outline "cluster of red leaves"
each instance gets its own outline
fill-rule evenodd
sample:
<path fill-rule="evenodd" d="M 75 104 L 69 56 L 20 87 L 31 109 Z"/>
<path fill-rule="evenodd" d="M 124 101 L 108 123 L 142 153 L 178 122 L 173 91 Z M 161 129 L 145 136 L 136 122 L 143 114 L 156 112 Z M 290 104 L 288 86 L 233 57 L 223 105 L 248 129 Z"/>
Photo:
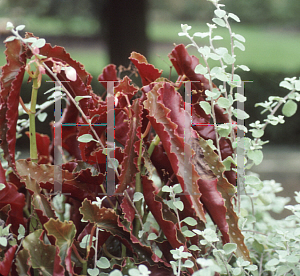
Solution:
<path fill-rule="evenodd" d="M 0 270 L 3 275 L 9 275 L 10 270 L 17 274 L 27 275 L 33 267 L 44 270 L 51 275 L 64 275 L 67 270 L 72 276 L 80 273 L 82 265 L 76 252 L 85 258 L 79 243 L 85 235 L 90 233 L 93 224 L 97 224 L 103 231 L 99 232 L 99 247 L 110 242 L 119 248 L 120 244 L 125 244 L 128 258 L 114 267 L 123 271 L 133 260 L 133 256 L 140 263 L 147 265 L 154 275 L 173 275 L 170 263 L 172 256 L 169 250 L 183 246 L 187 252 L 190 245 L 199 245 L 199 237 L 188 238 L 183 235 L 173 211 L 165 204 L 162 197 L 158 194 L 159 189 L 147 175 L 142 175 L 141 180 L 147 211 L 152 213 L 166 239 L 156 243 L 163 253 L 161 259 L 153 252 L 151 247 L 139 240 L 132 232 L 135 215 L 135 211 L 128 197 L 124 196 L 124 191 L 132 200 L 136 176 L 139 171 L 137 164 L 142 134 L 149 123 L 160 139 L 151 156 L 151 161 L 161 179 L 166 183 L 169 178 L 173 177 L 173 183 L 180 183 L 183 192 L 180 196 L 185 208 L 180 213 L 180 218 L 191 217 L 197 220 L 197 225 L 188 229 L 205 229 L 205 212 L 208 212 L 214 222 L 221 231 L 223 243 L 237 242 L 239 255 L 249 260 L 249 253 L 243 242 L 244 238 L 238 227 L 238 219 L 233 210 L 231 200 L 234 193 L 235 175 L 233 171 L 226 172 L 216 153 L 204 141 L 211 138 L 216 144 L 215 128 L 209 124 L 210 116 L 205 114 L 198 103 L 205 100 L 204 91 L 210 87 L 204 76 L 193 72 L 199 62 L 196 57 L 190 56 L 183 45 L 179 45 L 174 48 L 169 57 L 178 74 L 182 79 L 191 81 L 194 92 L 192 96 L 192 122 L 197 125 L 192 127 L 189 137 L 185 137 L 185 122 L 188 115 L 184 108 L 184 101 L 171 82 L 160 81 L 161 72 L 148 62 L 145 57 L 135 52 L 131 54 L 130 59 L 137 68 L 143 84 L 141 90 L 132 84 L 130 78 L 118 79 L 115 65 L 107 65 L 98 79 L 106 87 L 106 81 L 114 81 L 115 105 L 115 140 L 123 146 L 115 149 L 115 157 L 121 165 L 119 171 L 119 177 L 115 178 L 115 194 L 104 200 L 102 208 L 90 203 L 98 197 L 103 197 L 101 186 L 105 186 L 106 156 L 95 142 L 83 143 L 77 142 L 77 137 L 86 134 L 94 135 L 80 115 L 75 105 L 71 103 L 64 109 L 60 123 L 71 123 L 75 125 L 62 128 L 62 147 L 75 159 L 62 166 L 62 192 L 66 194 L 67 202 L 71 204 L 71 222 L 62 222 L 58 220 L 51 204 L 51 196 L 44 193 L 53 191 L 55 166 L 50 163 L 54 145 L 46 135 L 37 134 L 38 164 L 25 160 L 15 161 L 16 126 L 18 117 L 18 101 L 26 64 L 26 59 L 31 57 L 30 51 L 18 39 L 6 43 L 7 64 L 2 67 L 0 102 L 0 129 L 1 145 L 5 157 L 13 171 L 6 180 L 4 168 L 0 167 L 0 180 L 5 186 L 0 195 L 0 204 L 1 218 L 6 220 L 6 225 L 11 224 L 11 231 L 17 236 L 20 223 L 24 226 L 27 234 L 13 264 L 16 247 L 3 248 L 4 257 L 0 264 Z M 85 71 L 83 66 L 71 58 L 62 47 L 47 44 L 40 50 L 40 54 L 73 67 L 77 73 L 76 81 L 64 84 L 72 96 L 91 96 L 80 101 L 80 107 L 93 124 L 105 124 L 107 120 L 107 101 L 93 93 L 90 85 L 92 77 Z M 43 228 L 30 233 L 30 219 L 24 218 L 22 209 L 26 207 L 25 194 L 29 192 L 31 203 Z M 233 151 L 229 139 L 221 138 L 220 145 L 222 159 L 232 155 Z M 220 123 L 230 122 L 228 117 L 219 106 L 215 106 L 216 119 Z M 106 140 L 106 126 L 101 125 L 93 127 L 104 144 Z M 199 254 L 192 251 L 195 267 L 187 270 L 190 274 L 199 268 L 195 261 Z M 154 136 L 148 135 L 143 142 L 148 148 Z M 191 172 L 190 181 L 186 183 L 184 176 L 186 169 Z M 62 81 L 66 80 L 64 70 L 56 76 Z M 185 158 L 194 161 L 186 168 Z M 111 249 L 117 258 L 120 251 Z M 92 249 L 87 257 L 92 257 L 94 253 Z M 187 146 L 190 150 L 187 157 L 185 154 Z M 51 61 L 47 61 L 47 65 L 52 68 Z M 112 204 L 118 206 L 114 211 Z M 97 169 L 97 175 L 92 169 Z"/>

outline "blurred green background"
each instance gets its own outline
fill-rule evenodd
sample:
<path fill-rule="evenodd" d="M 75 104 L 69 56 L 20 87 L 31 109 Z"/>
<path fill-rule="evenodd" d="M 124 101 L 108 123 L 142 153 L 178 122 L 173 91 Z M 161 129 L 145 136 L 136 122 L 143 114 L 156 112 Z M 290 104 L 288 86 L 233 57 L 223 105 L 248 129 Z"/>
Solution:
<path fill-rule="evenodd" d="M 244 80 L 252 80 L 252 83 L 247 83 L 245 87 L 245 93 L 248 99 L 244 109 L 251 115 L 251 122 L 258 118 L 263 119 L 259 108 L 254 108 L 254 102 L 265 101 L 271 95 L 284 95 L 288 92 L 278 86 L 284 77 L 300 76 L 300 57 L 299 53 L 300 45 L 300 1 L 294 0 L 283 1 L 279 0 L 225 0 L 220 2 L 225 4 L 225 11 L 234 13 L 240 17 L 241 23 L 232 23 L 233 32 L 243 35 L 246 39 L 246 49 L 245 53 L 236 48 L 237 64 L 244 64 L 251 68 L 251 72 L 239 72 Z M 0 0 L 0 37 L 2 41 L 9 35 L 5 29 L 6 21 L 12 21 L 14 25 L 23 24 L 27 25 L 25 31 L 33 32 L 37 36 L 46 38 L 47 42 L 63 46 L 70 53 L 71 57 L 81 62 L 94 78 L 92 83 L 95 93 L 102 93 L 103 89 L 97 81 L 98 76 L 111 59 L 109 54 L 106 33 L 108 28 L 107 23 L 103 18 L 107 17 L 107 4 L 121 0 Z M 188 39 L 178 36 L 181 23 L 186 23 L 192 26 L 191 33 L 207 30 L 206 22 L 211 22 L 214 8 L 210 2 L 203 0 L 187 0 L 183 1 L 173 0 L 141 0 L 146 6 L 145 18 L 147 46 L 143 54 L 147 52 L 147 60 L 158 68 L 164 70 L 164 76 L 168 77 L 170 73 L 170 62 L 167 56 L 173 48 L 174 43 L 189 43 Z M 265 140 L 271 140 L 273 144 L 299 145 L 300 131 L 300 111 L 292 118 L 287 118 L 285 124 L 277 127 L 270 126 L 266 129 Z M 215 32 L 225 38 L 221 41 L 217 41 L 219 45 L 229 48 L 229 36 L 226 29 L 219 27 Z M 132 19 L 123 14 L 125 19 L 116 29 L 116 34 L 120 36 L 120 41 L 115 41 L 114 45 L 122 48 L 121 32 L 124 32 L 120 25 L 126 25 Z M 130 9 L 137 15 L 139 11 L 132 1 L 125 1 Z M 30 85 L 26 85 L 23 92 L 25 101 L 29 100 L 30 90 Z M 0 54 L 0 65 L 5 65 L 5 55 Z M 189 48 L 189 53 L 197 55 L 195 49 Z M 172 72 L 172 79 L 176 79 L 175 71 L 173 67 Z M 0 44 L 1 53 L 5 50 L 4 44 Z M 199 45 L 208 41 L 199 39 Z M 117 11 L 113 20 L 119 18 Z M 45 84 L 44 92 L 50 88 Z M 131 52 L 127 52 L 125 59 L 129 56 Z M 132 42 L 137 43 L 138 39 Z"/>

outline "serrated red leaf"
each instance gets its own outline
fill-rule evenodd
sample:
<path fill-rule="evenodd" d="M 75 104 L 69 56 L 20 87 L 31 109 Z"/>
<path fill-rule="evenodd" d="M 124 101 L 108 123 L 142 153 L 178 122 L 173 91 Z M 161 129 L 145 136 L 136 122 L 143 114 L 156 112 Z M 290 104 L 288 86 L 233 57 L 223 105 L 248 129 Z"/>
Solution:
<path fill-rule="evenodd" d="M 216 195 L 217 202 L 215 202 L 215 209 L 213 209 L 213 206 L 210 206 L 210 214 L 217 225 L 222 228 L 223 242 L 233 242 L 237 244 L 237 252 L 236 252 L 239 257 L 242 257 L 250 262 L 252 262 L 249 256 L 249 252 L 244 242 L 244 237 L 241 232 L 238 225 L 238 217 L 233 209 L 232 198 L 235 193 L 235 189 L 233 185 L 229 183 L 227 179 L 223 175 L 225 168 L 223 164 L 219 160 L 218 156 L 210 147 L 205 140 L 200 137 L 198 141 L 199 145 L 202 149 L 204 160 L 211 170 L 216 177 L 214 183 L 217 179 L 217 188 L 218 192 L 222 195 L 223 201 L 223 206 L 221 209 L 221 202 L 218 203 L 218 198 Z M 224 215 L 224 213 L 224 207 L 226 211 Z M 213 204 L 210 201 L 209 204 Z"/>
<path fill-rule="evenodd" d="M 1 275 L 6 276 L 8 276 L 10 272 L 12 264 L 14 259 L 14 255 L 16 250 L 18 246 L 16 245 L 12 247 L 11 247 L 5 252 L 4 259 L 1 263 L 0 261 L 0 271 Z"/>
<path fill-rule="evenodd" d="M 162 70 L 160 70 L 156 69 L 153 65 L 148 63 L 147 59 L 142 55 L 136 52 L 132 52 L 130 57 L 129 58 L 131 61 L 137 68 L 139 72 L 139 74 L 142 80 L 142 84 L 145 85 L 147 85 L 156 80 L 161 76 L 162 72 Z"/>
<path fill-rule="evenodd" d="M 183 190 L 187 195 L 188 199 L 191 200 L 193 207 L 201 221 L 206 221 L 205 216 L 200 199 L 200 194 L 197 182 L 199 176 L 192 165 L 191 185 L 185 185 L 184 178 L 184 171 L 188 170 L 185 166 L 185 157 L 189 160 L 191 156 L 186 155 L 185 148 L 190 146 L 184 142 L 184 138 L 188 141 L 190 137 L 184 137 L 184 132 L 185 120 L 188 115 L 181 107 L 182 105 L 182 99 L 179 93 L 168 83 L 163 82 L 155 85 L 153 89 L 147 93 L 147 99 L 144 103 L 144 107 L 149 111 L 148 117 L 151 124 L 155 131 L 159 136 L 175 174 Z"/>
<path fill-rule="evenodd" d="M 74 174 L 66 170 L 62 170 L 62 182 L 63 180 L 62 191 L 64 193 L 70 193 L 70 196 L 82 201 L 86 198 L 90 199 L 95 200 L 97 195 L 102 193 L 102 190 L 99 184 L 103 184 L 104 179 L 104 175 L 100 174 L 93 176 L 90 169 L 86 169 Z M 45 188 L 51 190 L 54 186 L 54 165 L 47 165 L 43 164 L 39 165 L 30 161 L 24 160 L 18 160 L 16 163 L 17 171 L 27 183 L 29 189 L 38 195 L 41 188 Z M 29 180 L 28 175 L 32 176 Z"/>
<path fill-rule="evenodd" d="M 155 195 L 155 190 L 153 186 L 153 182 L 146 177 L 144 175 L 142 178 L 143 192 L 146 204 L 153 215 L 155 219 L 159 225 L 167 239 L 172 247 L 173 248 L 178 248 L 185 244 L 185 238 L 176 226 L 177 222 L 177 218 L 170 210 L 167 205 L 163 203 L 162 199 Z"/>
<path fill-rule="evenodd" d="M 116 69 L 116 65 L 112 64 L 110 64 L 103 69 L 102 74 L 99 75 L 98 80 L 105 88 L 106 90 L 107 88 L 107 81 L 115 81 L 114 84 L 115 87 L 118 83 L 117 73 Z"/>
<path fill-rule="evenodd" d="M 138 156 L 134 150 L 134 144 L 138 142 L 139 144 L 139 139 L 137 135 L 140 135 L 141 121 L 141 117 L 142 107 L 140 104 L 138 99 L 136 99 L 133 104 L 131 109 L 133 114 L 129 124 L 129 130 L 126 136 L 126 143 L 124 151 L 124 157 L 122 163 L 122 170 L 119 178 L 120 184 L 115 192 L 118 193 L 122 193 L 134 179 L 135 175 L 137 172 L 137 168 L 134 163 L 134 159 Z"/>
<path fill-rule="evenodd" d="M 32 267 L 42 269 L 47 273 L 46 275 L 64 276 L 65 271 L 63 266 L 61 266 L 61 260 L 59 256 L 59 250 L 57 246 L 51 245 L 46 245 L 43 240 L 42 235 L 43 237 L 43 230 L 39 229 L 31 233 L 24 238 L 23 242 L 23 246 L 29 253 Z"/>
<path fill-rule="evenodd" d="M 151 248 L 142 244 L 121 222 L 119 217 L 114 210 L 103 207 L 101 209 L 97 206 L 93 204 L 88 200 L 85 199 L 82 204 L 82 207 L 80 207 L 80 212 L 83 216 L 83 219 L 97 224 L 100 228 L 105 230 L 109 232 L 113 235 L 118 237 L 122 242 L 131 252 L 135 254 L 138 259 L 142 261 L 145 260 L 153 265 L 156 263 L 160 264 L 161 263 L 170 268 L 170 265 L 162 261 L 157 255 L 153 253 Z"/>
<path fill-rule="evenodd" d="M 23 216 L 23 208 L 25 205 L 25 198 L 24 194 L 18 192 L 16 186 L 6 181 L 5 175 L 5 171 L 0 162 L 0 183 L 2 183 L 6 186 L 5 188 L 1 190 L 0 197 L 0 210 L 4 207 L 9 204 L 11 208 L 11 209 L 8 213 L 8 218 L 6 222 L 6 224 L 12 223 L 11 231 L 15 234 L 19 233 L 18 232 L 19 225 L 21 224 L 25 227 L 27 221 Z"/>
<path fill-rule="evenodd" d="M 14 168 L 15 158 L 16 130 L 16 126 L 18 118 L 19 95 L 24 75 L 26 62 L 26 57 L 24 49 L 20 41 L 16 39 L 12 41 L 5 43 L 7 48 L 5 52 L 7 63 L 1 69 L 0 82 L 1 86 L 0 99 L 0 130 L 1 146 L 4 152 L 4 158 L 8 161 L 9 165 Z"/>

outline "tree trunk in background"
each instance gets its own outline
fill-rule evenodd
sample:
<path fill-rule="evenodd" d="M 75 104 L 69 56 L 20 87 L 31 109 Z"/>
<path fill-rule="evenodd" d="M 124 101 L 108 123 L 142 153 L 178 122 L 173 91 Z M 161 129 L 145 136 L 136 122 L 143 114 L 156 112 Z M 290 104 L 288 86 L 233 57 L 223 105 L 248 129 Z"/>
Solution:
<path fill-rule="evenodd" d="M 146 29 L 147 0 L 105 0 L 102 12 L 102 32 L 106 41 L 109 53 L 110 62 L 118 66 L 121 65 L 128 66 L 130 62 L 128 58 L 131 52 L 135 51 L 147 56 L 148 52 L 148 45 Z"/>

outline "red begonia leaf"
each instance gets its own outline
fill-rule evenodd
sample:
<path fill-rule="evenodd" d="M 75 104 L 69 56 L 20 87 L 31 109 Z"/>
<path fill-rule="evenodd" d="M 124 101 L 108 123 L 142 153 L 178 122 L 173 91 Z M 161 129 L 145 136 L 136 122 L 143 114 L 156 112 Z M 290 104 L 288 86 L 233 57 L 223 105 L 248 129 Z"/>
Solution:
<path fill-rule="evenodd" d="M 27 189 L 32 195 L 32 203 L 35 209 L 35 210 L 39 217 L 40 222 L 43 224 L 47 222 L 50 218 L 56 218 L 55 212 L 52 208 L 50 203 L 45 195 L 41 194 L 41 188 L 40 186 L 35 179 L 29 174 L 27 175 L 21 175 L 22 179 L 21 181 L 25 183 Z M 18 169 L 20 160 L 19 159 L 16 163 L 17 169 Z"/>
<path fill-rule="evenodd" d="M 205 96 L 205 90 L 210 90 L 209 81 L 201 74 L 196 74 L 194 70 L 199 63 L 199 59 L 197 57 L 189 55 L 184 45 L 180 44 L 175 47 L 169 55 L 169 57 L 178 74 L 182 76 L 185 75 L 188 80 L 192 81 L 192 87 L 198 91 L 198 93 L 192 97 L 196 97 L 198 101 L 204 100 Z M 229 121 L 228 114 L 224 114 L 224 110 L 217 105 L 215 105 L 215 112 L 216 118 L 218 123 L 225 123 Z M 202 110 L 202 116 L 208 118 L 209 116 L 204 114 Z M 217 86 L 213 84 L 214 89 Z"/>
<path fill-rule="evenodd" d="M 61 260 L 59 256 L 59 250 L 57 246 L 51 245 L 47 245 L 39 238 L 42 234 L 43 230 L 39 229 L 26 236 L 23 241 L 23 248 L 29 251 L 29 253 L 31 266 L 36 269 L 40 269 L 44 275 L 64 276 L 65 270 L 61 264 Z"/>
<path fill-rule="evenodd" d="M 93 176 L 91 171 L 92 170 L 88 169 L 74 174 L 66 170 L 62 170 L 62 179 L 63 183 L 62 188 L 62 192 L 68 194 L 70 193 L 70 196 L 75 198 L 81 201 L 85 198 L 87 198 L 95 200 L 96 196 L 100 193 L 102 193 L 102 190 L 99 184 L 103 184 L 104 176 L 101 174 Z M 47 165 L 43 164 L 39 165 L 26 160 L 18 160 L 16 163 L 18 173 L 26 180 L 29 186 L 28 188 L 38 195 L 41 187 L 51 190 L 53 189 L 54 181 L 54 173 L 55 165 Z M 27 179 L 29 174 L 31 176 L 31 180 Z"/>
<path fill-rule="evenodd" d="M 132 205 L 132 200 L 133 196 L 131 194 L 131 198 L 130 195 L 129 196 L 131 190 L 127 189 L 126 191 L 129 197 L 130 197 L 131 202 L 129 200 L 124 194 L 122 201 L 122 202 L 120 205 L 123 214 L 125 219 L 130 223 L 130 228 L 132 231 L 132 224 L 135 218 L 135 210 Z"/>
<path fill-rule="evenodd" d="M 30 275 L 30 265 L 28 264 L 29 258 L 30 257 L 29 252 L 25 249 L 21 249 L 17 254 L 15 263 L 16 267 L 16 271 L 18 272 L 18 275 Z"/>
<path fill-rule="evenodd" d="M 81 96 L 85 96 L 92 95 L 92 89 L 90 84 L 93 76 L 86 72 L 83 65 L 75 60 L 74 61 L 62 46 L 56 46 L 52 47 L 50 43 L 46 43 L 40 50 L 40 54 L 46 56 L 48 59 L 43 62 L 50 68 L 54 67 L 53 66 L 53 61 L 60 62 L 66 65 L 73 67 L 76 71 L 77 77 L 75 81 L 71 81 L 66 77 L 65 70 L 61 70 L 61 72 L 57 74 L 57 78 L 64 83 L 63 84 L 72 96 L 72 97 Z M 82 99 L 79 103 L 80 106 L 86 115 L 88 112 L 88 108 L 93 108 L 94 103 L 93 98 L 87 99 Z M 55 80 L 51 74 L 47 70 L 46 72 L 47 74 L 54 82 Z M 30 37 L 34 37 L 33 33 L 26 33 L 26 38 Z"/>
<path fill-rule="evenodd" d="M 130 119 L 128 135 L 127 133 L 126 138 L 126 143 L 124 153 L 124 157 L 122 163 L 122 170 L 119 178 L 120 184 L 116 190 L 116 193 L 122 193 L 134 179 L 137 172 L 136 166 L 134 163 L 134 159 L 138 156 L 134 150 L 134 145 L 139 139 L 137 135 L 138 130 L 141 126 L 141 117 L 142 107 L 139 103 L 139 101 L 137 98 L 132 105 L 132 118 Z"/>
<path fill-rule="evenodd" d="M 184 139 L 190 140 L 188 136 L 184 138 L 184 125 L 187 114 L 182 107 L 182 99 L 179 93 L 168 83 L 158 83 L 152 90 L 147 93 L 147 99 L 144 103 L 144 107 L 149 111 L 148 119 L 161 140 L 170 162 L 173 170 L 184 192 L 188 194 L 188 198 L 192 201 L 193 208 L 195 209 L 197 215 L 202 221 L 206 221 L 204 211 L 200 199 L 200 192 L 197 183 L 199 176 L 192 165 L 191 185 L 185 185 L 184 180 L 184 171 L 189 169 L 185 167 L 185 157 L 189 160 L 191 156 L 187 154 L 185 156 L 185 147 L 189 147 L 189 145 L 184 143 Z"/>
<path fill-rule="evenodd" d="M 115 87 L 118 83 L 117 73 L 116 66 L 113 64 L 109 64 L 111 65 L 106 66 L 103 70 L 102 74 L 99 75 L 98 80 L 107 90 L 107 81 L 115 81 L 114 84 Z"/>
<path fill-rule="evenodd" d="M 162 70 L 160 70 L 156 69 L 153 65 L 148 63 L 146 58 L 142 55 L 136 52 L 132 52 L 130 58 L 129 58 L 132 62 L 137 68 L 139 72 L 139 74 L 142 80 L 142 84 L 145 85 L 147 85 L 156 80 L 161 76 L 162 72 Z"/>
<path fill-rule="evenodd" d="M 237 255 L 242 257 L 247 260 L 251 262 L 249 255 L 249 251 L 244 243 L 244 237 L 241 232 L 238 225 L 238 218 L 233 208 L 233 205 L 231 201 L 233 196 L 235 193 L 235 189 L 233 185 L 231 185 L 223 175 L 225 168 L 223 164 L 219 160 L 218 156 L 211 148 L 203 138 L 199 137 L 199 144 L 202 149 L 202 153 L 205 161 L 208 165 L 213 173 L 216 177 L 217 181 L 217 188 L 219 192 L 222 196 L 225 202 L 226 211 L 226 215 L 222 214 L 222 219 L 218 213 L 218 212 L 222 212 L 220 207 L 216 207 L 215 210 L 211 209 L 210 214 L 214 220 L 214 215 L 215 217 L 224 221 L 220 222 L 220 226 L 216 222 L 219 227 L 221 226 L 224 232 L 226 231 L 226 227 L 225 220 L 228 225 L 227 227 L 227 231 L 231 242 L 237 243 Z M 222 231 L 222 233 L 225 238 L 226 236 Z"/>
<path fill-rule="evenodd" d="M 14 255 L 16 250 L 18 246 L 16 245 L 14 246 L 9 248 L 5 253 L 4 258 L 2 262 L 0 262 L 0 271 L 1 275 L 6 276 L 8 276 L 10 272 L 14 258 Z"/>
<path fill-rule="evenodd" d="M 1 146 L 4 152 L 4 157 L 8 162 L 9 166 L 14 168 L 15 158 L 16 131 L 16 127 L 18 116 L 19 96 L 24 75 L 26 62 L 26 57 L 24 49 L 20 41 L 16 39 L 5 43 L 7 48 L 5 52 L 7 64 L 1 67 L 0 83 L 1 87 L 0 98 L 0 123 L 1 127 L 0 130 Z"/>
<path fill-rule="evenodd" d="M 1 190 L 0 197 L 0 210 L 4 207 L 9 204 L 10 206 L 10 210 L 8 213 L 8 220 L 7 218 L 6 224 L 12 224 L 11 231 L 17 235 L 19 226 L 21 223 L 24 227 L 25 225 L 27 220 L 24 218 L 23 213 L 23 208 L 25 205 L 25 198 L 24 194 L 18 192 L 17 187 L 12 184 L 6 181 L 5 175 L 5 171 L 0 162 L 0 183 L 4 184 L 6 186 L 5 188 Z"/>
<path fill-rule="evenodd" d="M 64 221 L 64 222 L 59 221 L 58 219 L 54 220 L 52 217 L 48 222 L 44 224 L 44 228 L 47 230 L 48 235 L 52 235 L 55 239 L 55 244 L 59 249 L 59 255 L 61 259 L 62 263 L 65 263 L 65 258 L 66 260 L 68 250 L 72 245 L 76 232 L 76 229 L 72 221 L 68 222 Z"/>
<path fill-rule="evenodd" d="M 120 221 L 119 217 L 114 210 L 103 207 L 101 209 L 97 206 L 89 201 L 85 199 L 82 204 L 82 207 L 80 207 L 80 212 L 83 216 L 83 219 L 92 222 L 96 223 L 100 228 L 105 230 L 109 232 L 113 235 L 119 237 L 124 245 L 131 251 L 133 252 L 140 261 L 146 261 L 151 264 L 158 263 L 163 263 L 164 265 L 171 266 L 164 262 L 156 255 L 152 251 L 150 247 L 144 245 L 134 236 L 131 233 Z"/>

